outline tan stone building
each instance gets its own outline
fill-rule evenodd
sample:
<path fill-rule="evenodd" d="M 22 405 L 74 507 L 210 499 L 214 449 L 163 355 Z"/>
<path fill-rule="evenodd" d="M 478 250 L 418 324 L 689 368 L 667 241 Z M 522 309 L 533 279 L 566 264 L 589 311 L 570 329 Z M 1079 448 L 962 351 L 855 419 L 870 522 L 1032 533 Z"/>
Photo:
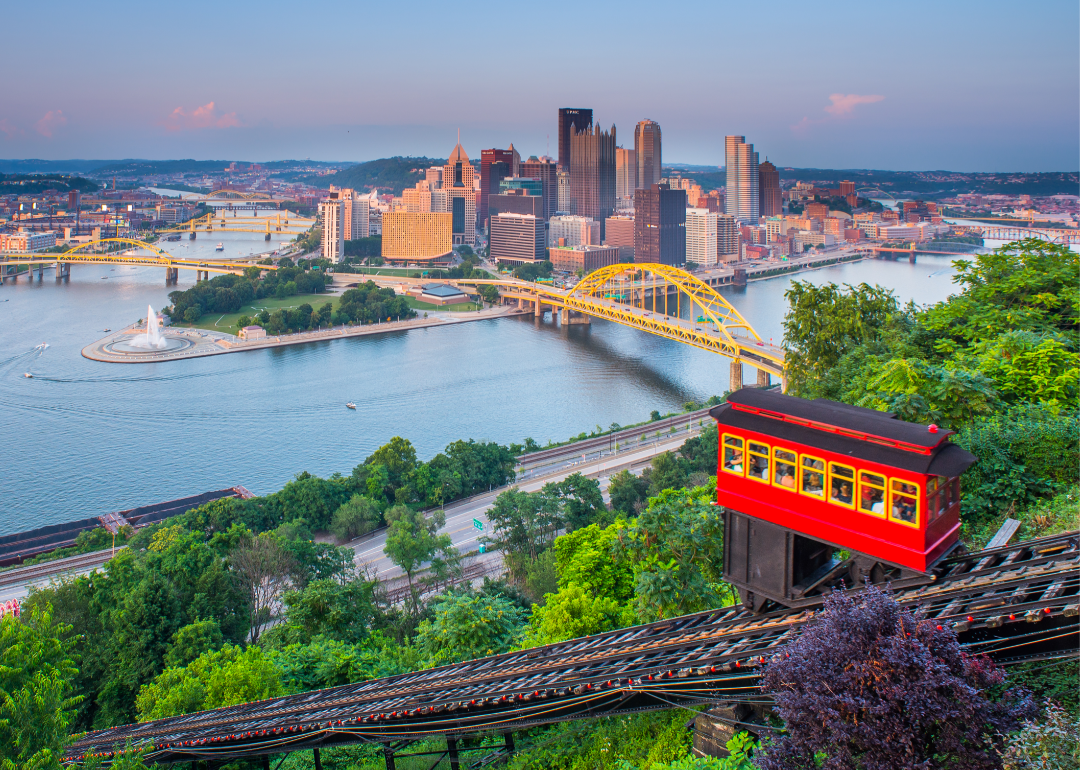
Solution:
<path fill-rule="evenodd" d="M 389 262 L 421 262 L 448 261 L 453 249 L 452 214 L 445 212 L 419 212 L 398 211 L 384 213 L 382 217 L 382 257 Z"/>

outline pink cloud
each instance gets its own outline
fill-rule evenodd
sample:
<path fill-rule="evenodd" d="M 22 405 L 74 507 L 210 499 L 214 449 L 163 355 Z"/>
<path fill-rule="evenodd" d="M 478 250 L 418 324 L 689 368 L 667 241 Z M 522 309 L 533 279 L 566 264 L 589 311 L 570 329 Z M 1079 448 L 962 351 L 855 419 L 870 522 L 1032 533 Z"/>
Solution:
<path fill-rule="evenodd" d="M 50 110 L 35 123 L 35 130 L 41 135 L 48 138 L 52 137 L 55 130 L 66 124 L 67 119 L 61 110 Z"/>
<path fill-rule="evenodd" d="M 830 104 L 822 109 L 829 116 L 818 119 L 811 119 L 805 116 L 798 122 L 790 126 L 790 130 L 797 135 L 805 135 L 811 127 L 839 119 L 845 119 L 851 116 L 856 106 L 863 104 L 869 104 L 882 101 L 885 97 L 881 95 L 837 94 L 830 95 Z"/>
<path fill-rule="evenodd" d="M 198 107 L 189 113 L 182 107 L 178 107 L 161 123 L 168 131 L 197 130 L 209 128 L 224 128 L 239 127 L 241 123 L 235 112 L 222 114 L 215 108 L 215 102 L 211 101 L 205 105 Z"/>
<path fill-rule="evenodd" d="M 830 95 L 831 104 L 825 107 L 824 111 L 834 116 L 840 117 L 851 114 L 854 109 L 857 105 L 875 103 L 881 101 L 886 97 L 879 95 L 837 94 Z"/>
<path fill-rule="evenodd" d="M 9 139 L 21 133 L 20 130 L 6 119 L 0 119 L 0 134 L 2 134 Z"/>

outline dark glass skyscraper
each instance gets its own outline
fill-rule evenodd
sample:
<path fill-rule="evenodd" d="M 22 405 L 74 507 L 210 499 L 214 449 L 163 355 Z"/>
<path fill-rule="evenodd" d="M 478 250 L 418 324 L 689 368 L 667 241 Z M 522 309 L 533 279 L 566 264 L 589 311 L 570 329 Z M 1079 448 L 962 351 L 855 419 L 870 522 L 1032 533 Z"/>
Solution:
<path fill-rule="evenodd" d="M 637 169 L 637 176 L 636 187 L 648 189 L 654 184 L 659 182 L 663 175 L 661 165 L 661 130 L 659 124 L 651 120 L 645 120 L 638 123 L 635 128 L 634 140 Z"/>
<path fill-rule="evenodd" d="M 558 113 L 558 165 L 569 172 L 572 161 L 571 154 L 571 136 L 573 132 L 572 125 L 579 132 L 592 127 L 593 117 L 591 108 L 559 108 Z"/>
<path fill-rule="evenodd" d="M 778 216 L 782 214 L 782 197 L 778 169 L 767 160 L 759 165 L 759 216 L 763 217 Z"/>
<path fill-rule="evenodd" d="M 571 135 L 571 168 L 570 172 L 571 214 L 589 217 L 601 223 L 614 212 L 615 200 L 615 161 L 616 129 L 613 124 L 609 132 L 601 131 L 598 126 L 582 131 L 574 131 Z"/>
<path fill-rule="evenodd" d="M 479 204 L 477 216 L 480 227 L 487 229 L 489 216 L 487 199 L 489 195 L 499 195 L 501 180 L 513 175 L 513 151 L 509 149 L 486 149 L 481 151 L 480 186 Z"/>
<path fill-rule="evenodd" d="M 635 191 L 634 248 L 634 262 L 639 263 L 657 263 L 669 265 L 683 265 L 686 261 L 686 191 L 681 189 L 672 190 L 667 184 L 659 183 L 647 188 L 640 188 Z"/>

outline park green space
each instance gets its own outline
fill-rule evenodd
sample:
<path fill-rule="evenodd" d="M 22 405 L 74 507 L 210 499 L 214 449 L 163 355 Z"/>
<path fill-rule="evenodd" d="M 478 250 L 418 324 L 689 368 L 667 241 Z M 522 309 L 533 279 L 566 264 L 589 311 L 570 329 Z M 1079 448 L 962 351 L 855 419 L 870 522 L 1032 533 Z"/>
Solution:
<path fill-rule="evenodd" d="M 210 313 L 202 316 L 196 324 L 177 323 L 173 326 L 188 328 L 196 328 L 236 334 L 240 330 L 236 322 L 242 316 L 254 317 L 264 309 L 271 313 L 279 309 L 295 309 L 306 303 L 316 310 L 328 302 L 336 309 L 340 303 L 340 295 L 324 294 L 306 294 L 280 298 L 265 298 L 256 300 L 249 304 L 242 306 L 238 312 L 225 314 Z"/>
<path fill-rule="evenodd" d="M 476 303 L 470 302 L 466 302 L 440 306 L 433 304 L 424 302 L 409 296 L 405 296 L 405 300 L 409 307 L 415 310 L 429 311 L 433 310 L 454 312 L 477 311 Z"/>

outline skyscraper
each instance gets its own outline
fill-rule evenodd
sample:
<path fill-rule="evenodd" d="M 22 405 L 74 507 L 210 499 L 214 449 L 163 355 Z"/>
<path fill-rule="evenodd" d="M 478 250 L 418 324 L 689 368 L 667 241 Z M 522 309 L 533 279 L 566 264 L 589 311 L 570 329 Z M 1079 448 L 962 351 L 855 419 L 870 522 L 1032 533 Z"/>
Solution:
<path fill-rule="evenodd" d="M 703 208 L 687 208 L 686 213 L 686 260 L 701 266 L 708 266 L 715 265 L 717 261 L 717 222 L 718 214 Z"/>
<path fill-rule="evenodd" d="M 520 163 L 520 176 L 541 180 L 543 184 L 544 208 L 544 218 L 549 219 L 558 209 L 557 165 L 546 158 L 542 160 L 532 156 Z"/>
<path fill-rule="evenodd" d="M 601 222 L 613 213 L 615 202 L 615 156 L 616 130 L 613 124 L 609 132 L 600 131 L 599 125 L 583 131 L 574 131 L 571 135 L 571 164 L 570 173 L 571 213 L 592 218 Z"/>
<path fill-rule="evenodd" d="M 778 169 L 767 160 L 759 166 L 759 215 L 763 217 L 778 216 L 782 214 L 782 197 Z"/>
<path fill-rule="evenodd" d="M 487 199 L 489 195 L 496 195 L 500 193 L 499 185 L 501 180 L 514 175 L 514 158 L 515 152 L 511 149 L 486 149 L 481 151 L 480 184 L 479 206 L 477 211 L 480 227 L 486 227 L 489 216 Z"/>
<path fill-rule="evenodd" d="M 454 245 L 473 244 L 475 240 L 476 216 L 476 196 L 474 188 L 475 170 L 459 142 L 455 147 L 443 169 L 442 178 L 442 185 L 446 195 L 447 211 L 453 214 L 452 229 Z"/>
<path fill-rule="evenodd" d="M 576 126 L 576 130 L 580 132 L 592 127 L 592 109 L 580 108 L 559 108 L 558 113 L 558 165 L 564 170 L 569 171 L 572 163 L 571 154 L 571 136 L 574 130 L 571 126 Z"/>
<path fill-rule="evenodd" d="M 635 251 L 634 258 L 636 263 L 658 263 L 670 265 L 683 265 L 686 261 L 686 190 L 673 190 L 666 184 L 653 184 L 649 189 L 640 188 L 635 191 Z"/>
<path fill-rule="evenodd" d="M 321 248 L 323 257 L 334 262 L 339 262 L 343 258 L 344 241 L 343 202 L 338 191 L 333 191 L 320 203 L 319 211 L 322 222 L 322 235 Z"/>
<path fill-rule="evenodd" d="M 726 195 L 725 212 L 743 224 L 757 224 L 759 219 L 759 186 L 758 153 L 754 151 L 753 145 L 745 143 L 745 136 L 727 136 L 725 149 L 726 163 Z"/>
<path fill-rule="evenodd" d="M 636 188 L 650 189 L 653 184 L 660 182 L 661 176 L 661 130 L 659 124 L 651 120 L 645 120 L 638 123 L 635 128 L 634 143 L 637 166 L 637 179 Z"/>
<path fill-rule="evenodd" d="M 557 197 L 556 210 L 559 212 L 569 214 L 571 206 L 570 183 L 570 176 L 569 172 L 559 167 L 556 174 L 557 180 Z"/>
<path fill-rule="evenodd" d="M 633 197 L 634 191 L 637 187 L 637 171 L 636 152 L 632 149 L 621 148 L 616 148 L 616 198 L 624 198 Z"/>

